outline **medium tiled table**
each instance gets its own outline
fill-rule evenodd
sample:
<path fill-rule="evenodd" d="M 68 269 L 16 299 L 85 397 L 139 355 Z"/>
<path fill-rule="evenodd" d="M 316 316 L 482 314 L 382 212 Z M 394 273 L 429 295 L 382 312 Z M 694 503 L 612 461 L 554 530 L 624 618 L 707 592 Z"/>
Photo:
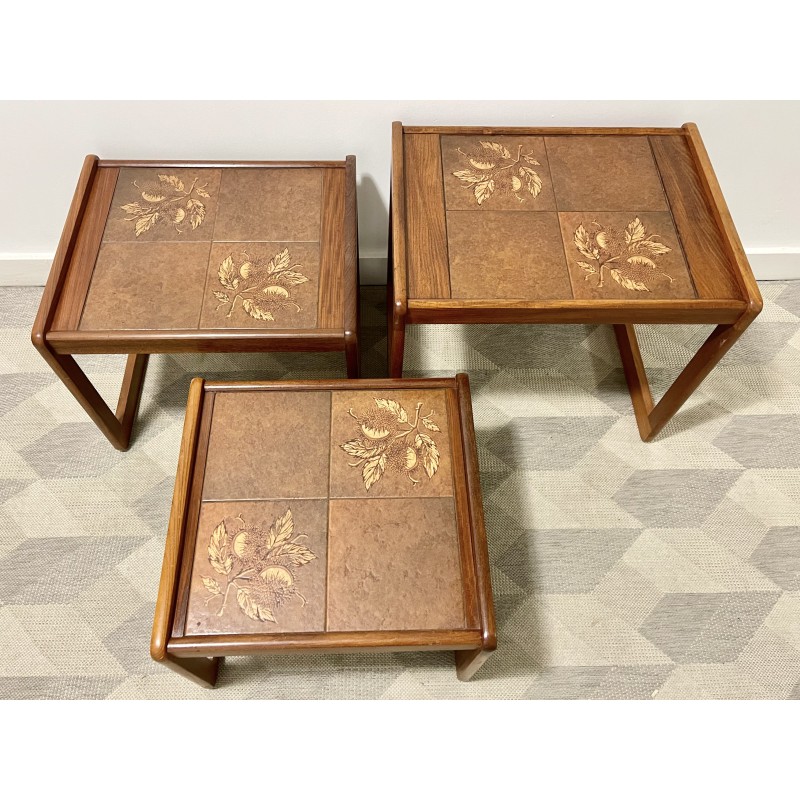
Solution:
<path fill-rule="evenodd" d="M 651 440 L 678 410 L 762 309 L 761 297 L 695 124 L 663 129 L 568 128 L 475 128 L 407 127 L 393 123 L 389 333 L 390 375 L 402 376 L 405 328 L 408 323 L 612 323 L 642 439 Z M 654 405 L 634 329 L 636 323 L 713 323 L 717 326 L 661 400 Z"/>
<path fill-rule="evenodd" d="M 348 377 L 359 376 L 358 323 L 358 260 L 355 157 L 338 162 L 183 162 L 103 161 L 87 155 L 33 329 L 32 342 L 110 441 L 120 450 L 128 447 L 149 353 L 182 352 L 345 351 Z M 87 353 L 129 353 L 116 415 L 107 405 L 72 356 Z"/>
<path fill-rule="evenodd" d="M 495 648 L 495 625 L 468 379 L 462 374 L 448 379 L 329 381 L 221 384 L 194 379 L 190 390 L 151 643 L 151 657 L 204 686 L 214 686 L 221 657 L 252 653 L 454 650 L 458 677 L 468 680 Z"/>

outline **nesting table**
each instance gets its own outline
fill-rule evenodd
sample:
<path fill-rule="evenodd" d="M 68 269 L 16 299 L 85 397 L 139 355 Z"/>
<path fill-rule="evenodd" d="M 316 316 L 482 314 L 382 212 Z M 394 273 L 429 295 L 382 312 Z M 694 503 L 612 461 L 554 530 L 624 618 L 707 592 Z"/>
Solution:
<path fill-rule="evenodd" d="M 186 352 L 345 351 L 348 377 L 359 376 L 358 317 L 358 260 L 355 157 L 329 162 L 196 162 L 106 161 L 87 155 L 32 332 L 33 343 L 104 434 L 120 450 L 128 447 L 149 353 Z M 126 353 L 128 358 L 116 413 L 110 409 L 72 356 L 84 353 Z"/>
<path fill-rule="evenodd" d="M 191 383 L 151 643 L 151 657 L 204 686 L 213 686 L 223 656 L 301 651 L 334 652 L 426 650 L 454 650 L 458 677 L 468 680 L 496 647 L 495 625 L 468 380 L 463 373 L 448 379 L 214 383 L 197 378 Z"/>
<path fill-rule="evenodd" d="M 690 122 L 679 128 L 498 128 L 406 127 L 393 124 L 390 255 L 389 352 L 391 376 L 402 376 L 405 328 L 408 323 L 605 323 L 613 325 L 641 437 L 649 441 L 659 432 L 761 311 L 761 297 L 696 126 Z M 636 324 L 715 323 L 715 329 L 657 404 L 653 401 L 634 328 Z"/>

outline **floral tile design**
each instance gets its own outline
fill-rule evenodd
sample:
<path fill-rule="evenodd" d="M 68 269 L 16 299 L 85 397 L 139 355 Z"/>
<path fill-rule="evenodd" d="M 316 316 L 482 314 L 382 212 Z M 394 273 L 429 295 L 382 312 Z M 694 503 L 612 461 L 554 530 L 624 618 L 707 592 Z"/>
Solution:
<path fill-rule="evenodd" d="M 285 243 L 277 242 L 223 243 L 215 242 L 212 247 L 200 324 L 201 328 L 279 328 L 310 329 L 316 326 L 319 298 L 319 245 L 315 243 Z"/>
<path fill-rule="evenodd" d="M 477 136 L 447 135 L 440 138 L 443 178 L 446 210 L 500 211 L 554 211 L 555 204 L 546 151 L 543 138 L 534 136 Z"/>
<path fill-rule="evenodd" d="M 559 215 L 573 295 L 576 299 L 610 299 L 631 300 L 654 299 L 692 299 L 696 294 L 670 214 L 641 212 L 585 213 L 572 212 Z"/>
<path fill-rule="evenodd" d="M 438 470 L 440 454 L 437 444 L 430 434 L 442 430 L 433 419 L 434 411 L 422 414 L 423 401 L 416 402 L 413 423 L 406 409 L 395 400 L 375 397 L 375 407 L 368 406 L 360 415 L 349 408 L 349 415 L 357 422 L 359 436 L 338 446 L 356 460 L 350 466 L 361 468 L 366 491 L 378 481 L 387 469 L 403 474 L 416 486 L 425 474 L 431 480 Z"/>
<path fill-rule="evenodd" d="M 330 497 L 404 497 L 410 499 L 429 496 L 448 496 L 453 494 L 452 469 L 446 396 L 443 390 L 403 390 L 389 392 L 339 391 L 332 394 Z"/>
<path fill-rule="evenodd" d="M 192 169 L 181 168 L 175 169 L 121 168 L 119 174 L 103 235 L 103 241 L 134 241 L 138 243 L 163 242 L 211 241 L 218 207 L 221 170 L 208 168 Z"/>
<path fill-rule="evenodd" d="M 190 584 L 189 605 L 186 620 L 186 633 L 192 635 L 234 632 L 263 634 L 324 629 L 327 546 L 327 500 L 297 500 L 203 502 L 201 509 Z"/>
<path fill-rule="evenodd" d="M 235 519 L 238 527 L 229 531 L 224 519 L 216 526 L 208 541 L 208 562 L 214 574 L 200 576 L 208 595 L 205 605 L 221 600 L 217 616 L 224 616 L 230 592 L 234 588 L 236 601 L 241 612 L 251 619 L 274 623 L 278 622 L 275 616 L 278 607 L 296 598 L 306 605 L 306 599 L 297 588 L 296 572 L 298 568 L 316 558 L 315 554 L 300 541 L 308 538 L 306 534 L 296 534 L 291 508 L 274 520 L 267 531 L 256 525 L 248 525 L 240 513 Z"/>

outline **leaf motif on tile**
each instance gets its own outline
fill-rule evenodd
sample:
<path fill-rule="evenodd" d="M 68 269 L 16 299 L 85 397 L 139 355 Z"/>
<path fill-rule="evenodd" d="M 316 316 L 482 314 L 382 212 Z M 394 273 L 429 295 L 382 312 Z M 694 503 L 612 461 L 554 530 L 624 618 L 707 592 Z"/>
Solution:
<path fill-rule="evenodd" d="M 658 241 L 659 237 L 654 234 L 648 236 L 644 225 L 637 216 L 622 232 L 611 226 L 603 226 L 593 221 L 590 227 L 596 229 L 590 233 L 582 223 L 575 230 L 573 241 L 578 251 L 588 261 L 580 260 L 575 263 L 585 272 L 584 281 L 597 276 L 597 288 L 602 288 L 607 274 L 622 287 L 632 292 L 651 292 L 650 284 L 660 276 L 672 283 L 673 279 L 668 273 L 660 271 L 654 258 L 670 252 L 671 248 Z"/>
<path fill-rule="evenodd" d="M 187 225 L 192 229 L 199 227 L 205 218 L 206 210 L 205 204 L 197 198 L 211 198 L 204 184 L 200 185 L 195 177 L 188 191 L 180 178 L 174 175 L 158 174 L 156 179 L 132 183 L 140 193 L 141 201 L 124 204 L 120 207 L 127 215 L 124 220 L 134 222 L 134 233 L 137 238 L 158 224 L 166 226 L 171 225 L 179 234 L 183 233 Z"/>
<path fill-rule="evenodd" d="M 275 314 L 285 309 L 292 309 L 300 313 L 301 307 L 291 298 L 292 287 L 308 282 L 308 277 L 301 272 L 304 267 L 298 263 L 292 264 L 288 248 L 285 248 L 270 259 L 251 257 L 245 252 L 240 263 L 236 265 L 231 255 L 225 258 L 218 268 L 218 279 L 222 287 L 232 292 L 232 296 L 222 292 L 211 290 L 219 302 L 216 311 L 228 306 L 227 319 L 232 316 L 237 306 L 237 300 L 241 300 L 240 308 L 254 320 L 275 321 Z"/>
<path fill-rule="evenodd" d="M 288 508 L 283 515 L 275 519 L 267 532 L 255 525 L 248 525 L 241 516 L 235 518 L 238 530 L 230 535 L 224 520 L 216 527 L 209 540 L 208 555 L 210 565 L 217 572 L 226 576 L 224 587 L 212 576 L 201 576 L 202 583 L 209 594 L 206 605 L 217 598 L 223 599 L 217 617 L 225 613 L 231 592 L 235 591 L 238 608 L 248 617 L 257 621 L 277 623 L 276 609 L 296 597 L 305 605 L 306 601 L 297 588 L 297 569 L 317 557 L 301 540 L 308 538 L 303 534 L 295 535 L 292 510 Z"/>
<path fill-rule="evenodd" d="M 430 435 L 421 430 L 420 425 L 432 432 L 440 432 L 440 428 L 433 420 L 433 411 L 423 416 L 421 402 L 416 404 L 413 423 L 404 407 L 396 400 L 384 398 L 374 398 L 376 408 L 369 408 L 360 415 L 350 409 L 348 413 L 356 422 L 358 429 L 358 437 L 339 445 L 346 454 L 356 459 L 350 466 L 361 468 L 363 482 L 367 491 L 380 480 L 387 469 L 407 476 L 413 485 L 418 485 L 425 472 L 430 480 L 438 470 L 440 455 L 437 445 Z"/>
<path fill-rule="evenodd" d="M 519 145 L 515 156 L 503 145 L 497 142 L 480 141 L 480 148 L 467 151 L 457 148 L 458 153 L 466 160 L 471 168 L 462 169 L 451 173 L 464 184 L 464 188 L 471 189 L 479 206 L 485 202 L 497 191 L 513 194 L 519 202 L 523 203 L 528 195 L 534 198 L 538 196 L 542 188 L 542 181 L 538 173 L 529 165 L 540 166 L 539 162 L 530 154 L 522 154 L 523 145 Z"/>

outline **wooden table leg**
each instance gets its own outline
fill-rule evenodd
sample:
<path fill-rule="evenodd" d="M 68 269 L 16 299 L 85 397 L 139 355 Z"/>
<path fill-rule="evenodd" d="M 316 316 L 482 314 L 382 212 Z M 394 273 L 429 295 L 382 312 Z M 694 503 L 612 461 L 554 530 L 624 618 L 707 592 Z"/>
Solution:
<path fill-rule="evenodd" d="M 743 333 L 758 313 L 757 309 L 754 314 L 749 311 L 733 324 L 721 324 L 717 326 L 657 404 L 654 404 L 633 325 L 613 325 L 642 441 L 651 441 L 671 419 Z"/>
<path fill-rule="evenodd" d="M 494 651 L 493 649 L 479 649 L 475 650 L 459 650 L 454 652 L 458 679 L 462 681 L 468 681 L 472 678 L 488 659 Z"/>
<path fill-rule="evenodd" d="M 346 331 L 345 338 L 345 353 L 347 372 L 347 378 L 359 378 L 361 375 L 360 349 L 357 336 L 355 335 L 348 336 Z"/>
<path fill-rule="evenodd" d="M 215 687 L 223 657 L 177 658 L 169 654 L 159 661 L 173 671 L 185 677 L 204 688 L 211 688 Z"/>
<path fill-rule="evenodd" d="M 405 336 L 405 320 L 403 316 L 399 315 L 393 305 L 390 311 L 392 318 L 390 322 L 388 334 L 389 342 L 389 375 L 393 378 L 402 378 L 403 374 L 403 363 Z"/>
<path fill-rule="evenodd" d="M 129 446 L 132 429 L 141 395 L 149 354 L 129 354 L 119 397 L 116 415 L 109 407 L 71 355 L 55 353 L 47 347 L 37 347 L 44 358 L 102 432 L 117 450 L 126 450 Z"/>

